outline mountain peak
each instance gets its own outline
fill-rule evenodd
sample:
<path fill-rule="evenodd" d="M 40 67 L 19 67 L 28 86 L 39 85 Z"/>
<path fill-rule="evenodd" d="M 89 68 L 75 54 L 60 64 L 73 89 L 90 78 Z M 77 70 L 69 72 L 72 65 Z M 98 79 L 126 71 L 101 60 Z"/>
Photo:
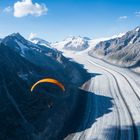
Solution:
<path fill-rule="evenodd" d="M 18 33 L 13 33 L 9 36 L 21 36 L 20 33 L 16 32 Z"/>
<path fill-rule="evenodd" d="M 16 32 L 18 33 L 13 33 L 9 35 L 8 36 L 20 38 L 24 38 L 23 37 L 20 33 Z"/>
<path fill-rule="evenodd" d="M 75 36 L 68 36 L 68 37 L 64 39 L 64 41 L 71 40 L 89 40 L 91 39 L 87 37 Z"/>
<path fill-rule="evenodd" d="M 18 40 L 22 42 L 26 41 L 26 39 L 21 35 L 19 34 L 21 33 L 13 33 L 5 37 L 2 41 L 3 42 L 5 42 L 9 40 Z"/>

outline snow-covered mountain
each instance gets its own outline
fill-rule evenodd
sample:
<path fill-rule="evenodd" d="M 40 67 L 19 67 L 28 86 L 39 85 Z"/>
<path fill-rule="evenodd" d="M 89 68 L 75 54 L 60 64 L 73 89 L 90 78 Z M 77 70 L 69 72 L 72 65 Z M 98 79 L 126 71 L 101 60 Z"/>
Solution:
<path fill-rule="evenodd" d="M 53 47 L 58 49 L 59 50 L 66 50 L 77 51 L 81 51 L 87 49 L 89 46 L 88 42 L 90 39 L 86 37 L 82 37 L 78 36 L 79 37 L 71 36 L 73 37 L 69 37 L 60 42 L 53 43 L 52 45 Z"/>
<path fill-rule="evenodd" d="M 113 39 L 119 37 L 121 37 L 125 34 L 123 33 L 119 33 L 121 34 L 111 36 L 109 37 L 104 37 L 92 39 L 91 38 L 88 42 L 89 47 L 85 50 L 84 49 L 84 53 L 86 51 L 87 52 L 94 48 L 99 42 L 108 40 Z"/>
<path fill-rule="evenodd" d="M 31 38 L 29 39 L 32 43 L 45 46 L 50 47 L 51 47 L 51 43 L 45 40 L 41 39 L 37 37 L 33 37 L 35 38 Z"/>
<path fill-rule="evenodd" d="M 79 37 L 71 36 L 67 38 L 62 41 L 54 43 L 51 44 L 51 46 L 59 50 L 67 52 L 65 51 L 75 51 L 77 52 L 88 51 L 93 48 L 94 48 L 96 44 L 102 41 L 108 40 L 111 39 L 118 37 L 120 37 L 125 34 L 121 33 L 119 35 L 115 35 L 110 37 L 106 37 L 91 39 L 87 37 L 85 37 L 77 36 Z"/>
<path fill-rule="evenodd" d="M 8 36 L 3 39 L 0 44 L 0 130 L 0 140 L 14 140 L 18 139 L 23 140 L 30 140 L 43 139 L 52 140 L 63 139 L 76 128 L 69 128 L 68 122 L 73 126 L 75 126 L 75 122 L 73 122 L 73 116 L 75 115 L 76 109 L 81 107 L 86 98 L 83 98 L 81 102 L 80 90 L 74 87 L 80 87 L 90 76 L 81 66 L 71 61 L 63 56 L 61 52 L 47 47 L 42 45 L 35 44 L 27 40 L 18 33 L 13 34 Z M 62 83 L 65 87 L 66 91 L 64 94 L 56 87 L 50 85 L 40 86 L 32 93 L 30 91 L 31 86 L 37 81 L 43 78 L 46 78 L 49 77 L 56 79 Z M 77 124 L 82 117 L 84 112 L 83 113 L 84 106 L 82 109 L 78 111 L 78 116 L 79 117 L 75 118 Z M 48 104 L 51 102 L 53 105 L 52 109 L 49 109 Z"/>
<path fill-rule="evenodd" d="M 95 47 L 95 44 L 96 46 L 99 42 L 108 40 L 120 37 L 121 37 L 126 33 L 119 33 L 121 34 L 111 36 L 109 37 L 103 37 L 99 38 L 95 39 L 97 38 L 89 40 L 89 47 L 91 48 Z"/>
<path fill-rule="evenodd" d="M 128 66 L 126 67 L 135 66 L 140 66 L 140 27 L 138 27 L 128 32 L 124 35 L 122 37 L 118 37 L 110 40 L 104 41 L 103 41 L 98 44 L 90 51 L 89 52 L 90 55 L 96 56 L 104 59 L 110 62 L 121 65 L 122 66 Z"/>

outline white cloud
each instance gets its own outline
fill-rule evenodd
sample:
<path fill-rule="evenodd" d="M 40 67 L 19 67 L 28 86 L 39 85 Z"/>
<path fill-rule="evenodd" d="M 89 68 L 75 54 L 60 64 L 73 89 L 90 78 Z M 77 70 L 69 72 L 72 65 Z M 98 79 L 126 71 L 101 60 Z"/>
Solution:
<path fill-rule="evenodd" d="M 14 5 L 14 16 L 17 17 L 23 17 L 28 15 L 39 16 L 43 15 L 43 14 L 47 13 L 48 9 L 45 4 L 43 4 L 33 3 L 32 0 L 24 0 L 20 1 L 17 1 Z"/>
<path fill-rule="evenodd" d="M 136 12 L 135 11 L 135 15 L 138 17 L 140 17 L 140 11 Z"/>
<path fill-rule="evenodd" d="M 120 16 L 119 18 L 120 20 L 124 20 L 128 18 L 127 16 Z"/>
<path fill-rule="evenodd" d="M 36 37 L 38 36 L 36 35 L 38 34 L 34 33 L 31 32 L 28 39 L 30 40 Z"/>
<path fill-rule="evenodd" d="M 10 6 L 6 7 L 3 11 L 3 12 L 8 13 L 9 13 L 14 9 Z"/>

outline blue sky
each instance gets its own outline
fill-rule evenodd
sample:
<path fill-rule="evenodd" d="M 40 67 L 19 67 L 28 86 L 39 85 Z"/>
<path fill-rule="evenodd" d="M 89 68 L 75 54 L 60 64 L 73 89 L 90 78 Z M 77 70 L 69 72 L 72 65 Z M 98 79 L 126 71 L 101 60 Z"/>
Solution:
<path fill-rule="evenodd" d="M 91 38 L 95 38 L 106 37 L 114 35 L 125 32 L 134 28 L 140 24 L 140 1 L 138 0 L 0 0 L 0 37 L 3 37 L 14 32 L 18 32 L 22 34 L 26 39 L 32 33 L 36 33 L 38 37 L 45 39 L 49 41 L 58 41 L 62 40 L 68 36 L 72 35 L 76 36 L 80 35 L 81 36 L 86 36 Z M 17 7 L 24 3 L 20 3 L 24 1 L 29 1 L 33 4 L 29 7 L 24 9 L 26 11 L 20 11 L 21 8 Z M 37 4 L 42 7 L 39 8 L 35 7 L 35 3 L 39 3 Z M 14 5 L 18 3 L 16 2 L 19 1 L 19 4 L 14 9 Z M 32 8 L 34 12 L 31 12 Z"/>

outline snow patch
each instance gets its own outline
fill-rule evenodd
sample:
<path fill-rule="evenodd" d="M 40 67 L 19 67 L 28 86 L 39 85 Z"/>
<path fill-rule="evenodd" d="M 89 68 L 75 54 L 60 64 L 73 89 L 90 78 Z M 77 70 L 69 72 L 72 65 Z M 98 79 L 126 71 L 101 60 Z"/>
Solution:
<path fill-rule="evenodd" d="M 134 30 L 136 31 L 137 33 L 140 29 L 139 27 Z"/>
<path fill-rule="evenodd" d="M 25 54 L 25 50 L 28 50 L 29 48 L 20 42 L 16 40 L 15 41 L 18 45 L 20 47 L 22 55 L 23 54 Z"/>
<path fill-rule="evenodd" d="M 26 80 L 28 80 L 28 74 L 21 74 L 19 73 L 18 75 L 21 79 Z"/>

